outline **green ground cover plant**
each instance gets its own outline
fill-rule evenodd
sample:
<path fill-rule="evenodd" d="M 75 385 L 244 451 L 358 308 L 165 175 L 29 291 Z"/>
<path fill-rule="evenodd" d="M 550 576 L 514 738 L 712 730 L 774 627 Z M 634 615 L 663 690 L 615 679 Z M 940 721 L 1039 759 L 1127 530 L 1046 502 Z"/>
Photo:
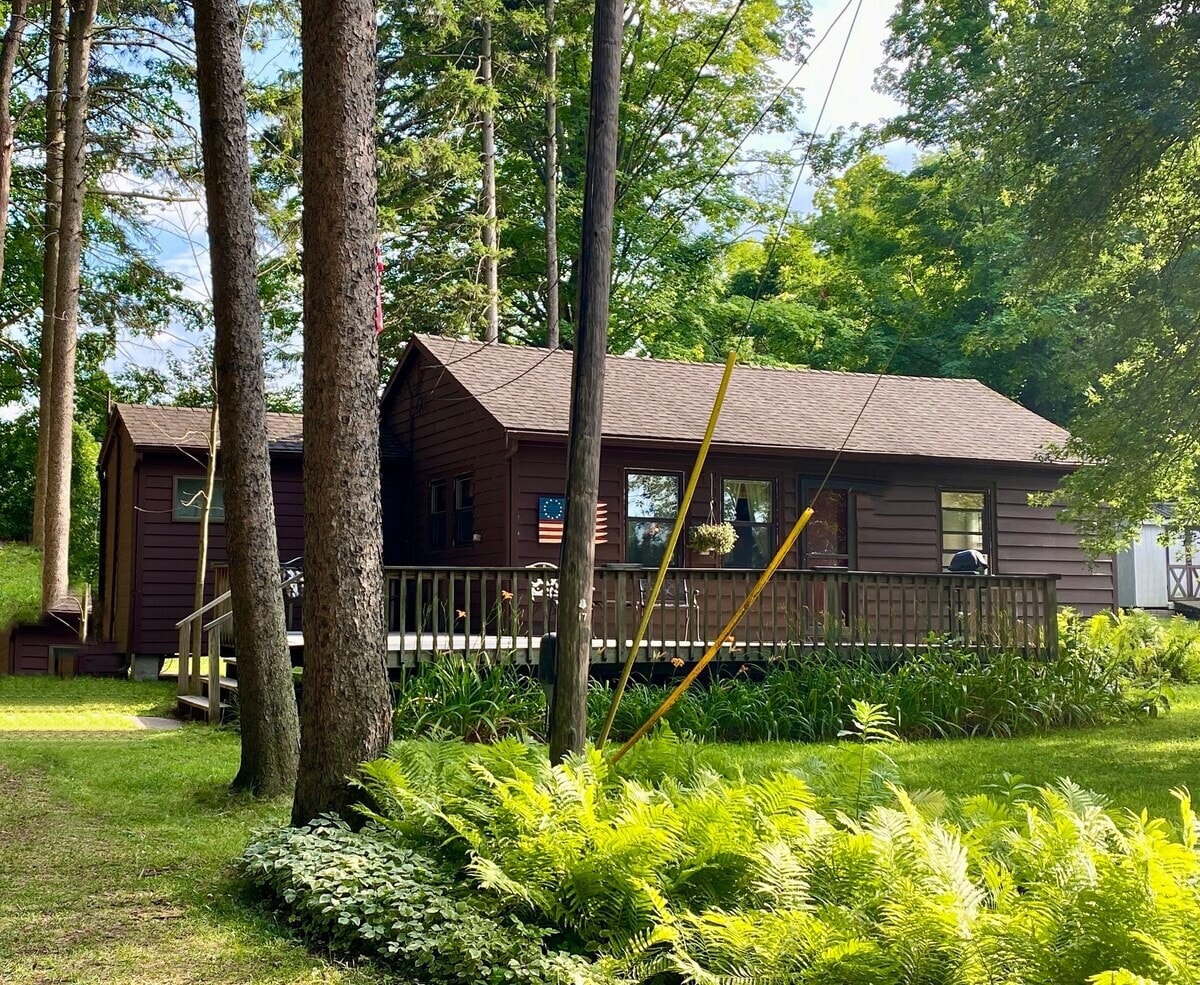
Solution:
<path fill-rule="evenodd" d="M 362 782 L 374 805 L 365 833 L 342 833 L 326 850 L 309 840 L 308 870 L 320 869 L 332 885 L 320 898 L 339 915 L 341 894 L 357 880 L 357 859 L 388 851 L 413 864 L 403 878 L 436 871 L 433 885 L 484 911 L 490 921 L 513 920 L 543 930 L 548 954 L 570 953 L 590 960 L 592 980 L 635 983 L 687 982 L 1037 983 L 1188 980 L 1200 957 L 1200 860 L 1197 823 L 1186 789 L 1176 789 L 1173 822 L 1109 809 L 1105 798 L 1065 779 L 1037 786 L 1013 778 L 963 797 L 899 787 L 888 750 L 868 739 L 889 739 L 890 725 L 882 709 L 858 703 L 841 771 L 794 767 L 750 778 L 701 769 L 670 734 L 651 741 L 642 757 L 615 769 L 597 752 L 551 768 L 541 747 L 508 739 L 492 746 L 421 742 L 399 744 L 389 758 L 365 765 Z M 250 848 L 242 865 L 279 900 L 291 888 L 277 865 L 262 863 L 271 840 Z M 399 951 L 406 947 L 407 924 L 371 916 Z M 355 908 L 344 913 L 351 929 L 365 923 Z M 319 825 L 303 837 L 321 837 Z"/>

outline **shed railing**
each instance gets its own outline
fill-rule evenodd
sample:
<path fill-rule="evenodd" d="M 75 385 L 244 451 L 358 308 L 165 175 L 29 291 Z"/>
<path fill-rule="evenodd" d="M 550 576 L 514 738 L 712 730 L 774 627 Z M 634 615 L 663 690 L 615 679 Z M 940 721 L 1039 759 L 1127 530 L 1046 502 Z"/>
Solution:
<path fill-rule="evenodd" d="M 1038 656 L 1057 652 L 1057 576 L 988 576 L 940 574 L 900 574 L 824 569 L 779 571 L 730 637 L 723 641 L 717 659 L 747 662 L 769 659 L 808 648 L 894 650 L 930 646 L 992 652 L 1007 650 Z M 556 629 L 558 602 L 557 571 L 551 568 L 477 567 L 390 567 L 385 570 L 389 650 L 407 664 L 443 652 L 535 663 L 542 636 Z M 692 662 L 700 657 L 749 593 L 760 572 L 748 570 L 676 568 L 669 572 L 638 659 Z M 623 662 L 641 615 L 652 570 L 604 568 L 596 570 L 593 597 L 593 660 L 600 663 Z"/>

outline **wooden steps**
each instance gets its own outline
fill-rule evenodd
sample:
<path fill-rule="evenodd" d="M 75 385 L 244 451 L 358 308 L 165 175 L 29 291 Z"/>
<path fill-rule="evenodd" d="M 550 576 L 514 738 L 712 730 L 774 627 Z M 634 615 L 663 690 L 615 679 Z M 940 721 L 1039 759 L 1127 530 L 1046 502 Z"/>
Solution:
<path fill-rule="evenodd" d="M 181 718 L 185 720 L 201 719 L 206 720 L 208 715 L 209 703 L 206 696 L 184 694 L 177 696 L 177 710 Z M 224 722 L 232 708 L 230 704 L 222 702 L 219 707 L 220 718 Z"/>

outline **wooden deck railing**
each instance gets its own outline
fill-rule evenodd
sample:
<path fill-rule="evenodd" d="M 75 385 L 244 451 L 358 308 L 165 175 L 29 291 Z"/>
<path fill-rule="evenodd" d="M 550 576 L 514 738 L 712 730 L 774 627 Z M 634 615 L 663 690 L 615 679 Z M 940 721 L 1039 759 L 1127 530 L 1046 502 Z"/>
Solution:
<path fill-rule="evenodd" d="M 1013 650 L 1032 655 L 1057 651 L 1056 576 L 967 576 L 943 574 L 892 574 L 825 569 L 779 571 L 729 639 L 723 641 L 718 659 L 750 662 L 810 648 L 897 649 L 930 645 L 990 651 Z M 453 652 L 534 663 L 542 636 L 556 628 L 558 572 L 544 568 L 447 568 L 401 567 L 386 569 L 389 648 L 408 664 L 436 653 Z M 640 660 L 698 660 L 748 594 L 759 574 L 755 571 L 713 569 L 671 569 L 653 614 Z M 605 568 L 596 571 L 593 601 L 593 655 L 597 663 L 623 661 L 640 617 L 651 571 Z"/>

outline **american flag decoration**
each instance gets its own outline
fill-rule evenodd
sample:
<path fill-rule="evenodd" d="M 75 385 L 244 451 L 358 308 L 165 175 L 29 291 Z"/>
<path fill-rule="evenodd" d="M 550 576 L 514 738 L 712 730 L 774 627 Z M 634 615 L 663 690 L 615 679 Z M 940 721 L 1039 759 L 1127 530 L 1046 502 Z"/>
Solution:
<path fill-rule="evenodd" d="M 546 544 L 558 544 L 562 543 L 565 512 L 565 496 L 540 496 L 538 500 L 538 542 Z M 597 506 L 595 544 L 607 544 L 607 505 L 601 501 Z"/>

